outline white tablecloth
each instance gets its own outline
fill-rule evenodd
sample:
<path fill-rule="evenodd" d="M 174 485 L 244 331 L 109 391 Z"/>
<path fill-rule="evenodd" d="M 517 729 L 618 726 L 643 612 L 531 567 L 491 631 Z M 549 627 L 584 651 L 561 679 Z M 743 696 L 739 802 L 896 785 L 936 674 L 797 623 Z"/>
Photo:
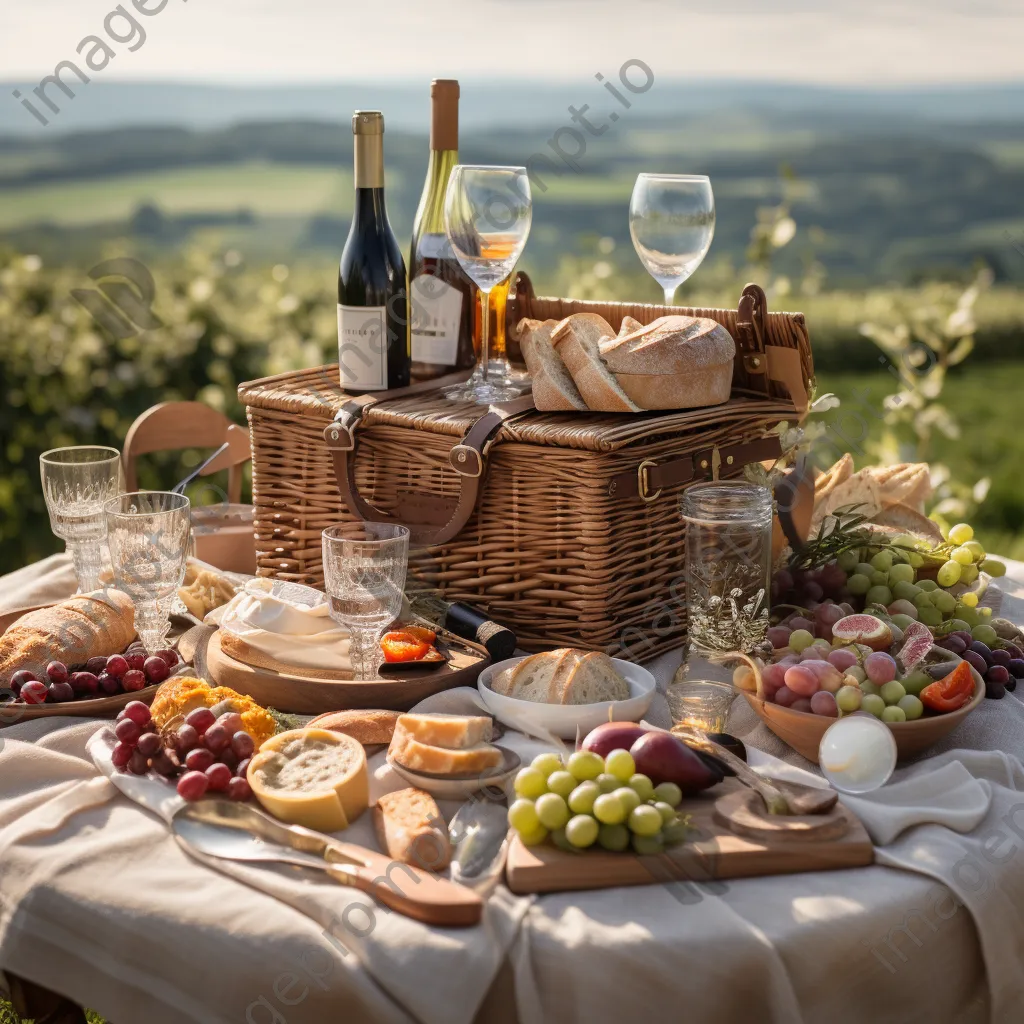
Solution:
<path fill-rule="evenodd" d="M 113 791 L 84 754 L 96 722 L 28 721 L 0 732 L 0 967 L 92 1006 L 117 1024 L 180 1024 L 181 1021 L 313 1024 L 343 1018 L 345 1021 L 613 1021 L 667 1012 L 703 1022 L 763 1021 L 859 1024 L 1020 1019 L 1024 978 L 1010 983 L 990 939 L 1024 903 L 1021 844 L 993 842 L 1001 819 L 1018 826 L 1024 840 L 1024 792 L 1017 815 L 1014 794 L 1020 788 L 1020 762 L 992 755 L 955 755 L 969 782 L 995 794 L 980 828 L 965 837 L 935 824 L 912 831 L 878 852 L 883 863 L 853 871 L 819 872 L 699 886 L 686 883 L 550 895 L 532 900 L 513 897 L 501 888 L 490 902 L 484 926 L 471 930 L 433 930 L 380 910 L 359 911 L 368 901 L 337 885 L 298 883 L 285 875 L 268 884 L 263 869 L 238 869 L 230 877 L 191 861 L 169 838 L 161 822 Z M 1024 753 L 1024 705 L 1016 697 L 984 702 L 943 746 L 977 751 Z M 67 592 L 72 582 L 62 557 L 0 579 L 0 610 L 43 602 Z M 740 700 L 729 728 L 752 746 L 782 754 L 794 766 L 808 766 L 760 725 Z M 1011 618 L 1024 595 L 1024 566 L 1014 565 L 1005 611 Z M 668 655 L 653 665 L 663 685 L 678 665 L 679 655 Z M 928 771 L 943 761 L 924 762 L 900 773 Z M 259 885 L 246 884 L 246 872 L 261 871 Z M 994 999 L 988 978 L 998 976 Z"/>

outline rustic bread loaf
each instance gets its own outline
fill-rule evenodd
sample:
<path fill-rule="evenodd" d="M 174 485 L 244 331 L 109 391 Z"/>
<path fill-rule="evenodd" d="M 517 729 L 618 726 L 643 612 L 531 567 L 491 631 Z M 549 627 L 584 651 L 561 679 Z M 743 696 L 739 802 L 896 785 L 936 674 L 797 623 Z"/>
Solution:
<path fill-rule="evenodd" d="M 83 664 L 93 657 L 108 656 L 123 652 L 135 637 L 134 607 L 130 598 L 120 590 L 108 589 L 85 595 L 79 595 L 59 604 L 26 614 L 16 621 L 0 639 L 0 683 L 6 685 L 14 671 L 25 668 L 41 679 L 47 664 L 54 659 L 71 666 Z"/>
<path fill-rule="evenodd" d="M 430 871 L 439 871 L 448 866 L 451 859 L 451 847 L 446 824 L 435 801 L 428 793 L 413 787 L 381 796 L 373 810 L 373 820 L 378 841 L 385 852 L 394 859 Z"/>
<path fill-rule="evenodd" d="M 550 340 L 551 332 L 558 322 L 552 319 L 544 321 L 525 319 L 519 322 L 520 347 L 532 380 L 532 389 L 536 408 L 541 411 L 587 411 L 587 406 L 575 385 L 561 358 L 554 349 Z"/>
<path fill-rule="evenodd" d="M 641 409 L 626 393 L 602 359 L 599 344 L 602 339 L 614 340 L 614 331 L 601 316 L 591 313 L 576 313 L 562 320 L 551 332 L 551 341 L 565 365 L 588 408 L 597 412 L 637 412 Z"/>
<path fill-rule="evenodd" d="M 608 656 L 600 652 L 592 652 L 580 658 L 569 675 L 561 691 L 559 703 L 566 705 L 578 705 L 629 699 L 630 693 L 628 685 Z"/>
<path fill-rule="evenodd" d="M 372 745 L 387 745 L 391 741 L 400 713 L 388 710 L 346 710 L 322 714 L 309 721 L 308 726 L 347 734 L 365 746 Z"/>
<path fill-rule="evenodd" d="M 639 407 L 645 409 L 677 409 L 702 407 L 726 402 L 730 397 L 733 365 L 736 349 L 734 340 L 726 329 L 713 320 L 671 314 L 629 333 L 602 340 L 599 346 L 600 356 L 615 375 L 625 394 Z"/>
<path fill-rule="evenodd" d="M 569 649 L 559 649 L 529 656 L 513 666 L 504 695 L 516 699 L 541 703 L 560 703 L 557 696 L 577 659 L 576 652 Z"/>

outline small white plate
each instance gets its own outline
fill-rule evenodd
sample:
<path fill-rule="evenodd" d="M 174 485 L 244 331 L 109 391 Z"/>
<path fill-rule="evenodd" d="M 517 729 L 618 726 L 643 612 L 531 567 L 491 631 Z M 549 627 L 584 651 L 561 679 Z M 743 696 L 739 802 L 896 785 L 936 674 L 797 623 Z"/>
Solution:
<path fill-rule="evenodd" d="M 439 798 L 452 800 L 463 799 L 487 787 L 503 788 L 505 784 L 521 767 L 520 757 L 513 751 L 496 744 L 503 756 L 503 764 L 493 769 L 489 769 L 484 772 L 466 775 L 442 775 L 415 771 L 400 764 L 389 755 L 386 759 L 392 770 L 412 786 L 426 791 Z"/>
<path fill-rule="evenodd" d="M 477 687 L 486 708 L 499 721 L 513 729 L 541 739 L 558 738 L 575 741 L 578 729 L 581 735 L 585 735 L 598 725 L 610 721 L 636 722 L 640 720 L 648 709 L 656 688 L 656 682 L 652 674 L 642 667 L 620 659 L 612 659 L 616 668 L 627 682 L 631 695 L 629 699 L 620 701 L 607 701 L 582 705 L 558 705 L 526 701 L 500 695 L 491 689 L 491 681 L 496 674 L 518 663 L 523 657 L 516 657 L 485 668 L 478 678 Z"/>

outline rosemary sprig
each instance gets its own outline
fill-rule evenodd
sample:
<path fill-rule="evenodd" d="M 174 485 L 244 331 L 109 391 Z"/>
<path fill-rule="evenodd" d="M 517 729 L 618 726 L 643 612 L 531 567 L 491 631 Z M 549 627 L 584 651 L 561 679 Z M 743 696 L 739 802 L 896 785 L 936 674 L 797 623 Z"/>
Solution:
<path fill-rule="evenodd" d="M 840 554 L 848 550 L 865 546 L 871 538 L 871 531 L 863 527 L 869 522 L 869 516 L 861 511 L 865 506 L 861 503 L 838 508 L 824 518 L 819 527 L 816 537 L 808 541 L 804 547 L 792 554 L 789 563 L 790 569 L 807 570 L 821 567 L 836 559 Z"/>

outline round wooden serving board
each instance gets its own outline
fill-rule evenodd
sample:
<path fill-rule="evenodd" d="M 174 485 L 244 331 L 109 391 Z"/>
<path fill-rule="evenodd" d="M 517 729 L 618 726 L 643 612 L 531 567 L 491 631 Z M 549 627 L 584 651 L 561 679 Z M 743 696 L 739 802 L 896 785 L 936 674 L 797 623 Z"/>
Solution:
<path fill-rule="evenodd" d="M 219 630 L 210 638 L 206 651 L 206 668 L 211 682 L 228 687 L 248 696 L 265 707 L 296 714 L 318 714 L 330 711 L 371 708 L 405 710 L 429 696 L 459 686 L 474 686 L 478 675 L 491 661 L 486 649 L 445 631 L 439 631 L 437 645 L 447 656 L 447 661 L 432 669 L 411 669 L 407 675 L 395 675 L 390 668 L 387 675 L 374 680 L 328 679 L 302 675 L 300 670 L 288 673 L 250 666 L 231 657 L 222 650 Z"/>
<path fill-rule="evenodd" d="M 776 842 L 825 841 L 840 838 L 850 829 L 853 819 L 849 812 L 838 803 L 827 813 L 811 815 L 769 815 L 759 795 L 748 789 L 732 791 L 716 800 L 714 812 L 715 820 L 739 835 Z"/>

